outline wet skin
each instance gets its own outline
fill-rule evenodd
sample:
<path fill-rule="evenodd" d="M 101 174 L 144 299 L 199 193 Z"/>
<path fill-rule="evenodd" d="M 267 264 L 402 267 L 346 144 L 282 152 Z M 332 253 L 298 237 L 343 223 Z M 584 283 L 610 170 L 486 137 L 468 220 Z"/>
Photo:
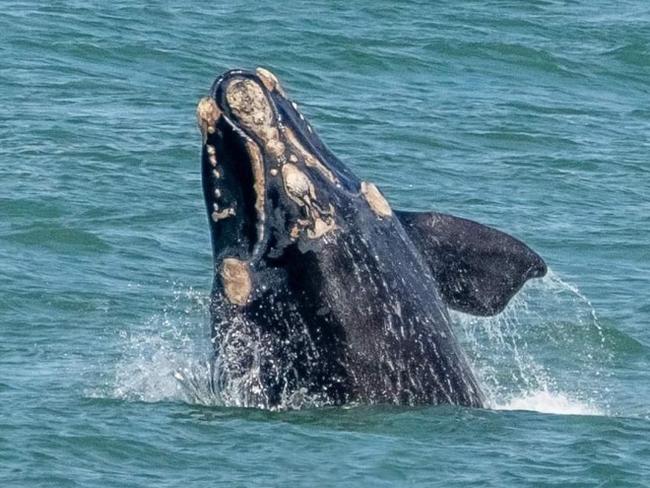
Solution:
<path fill-rule="evenodd" d="M 211 308 L 215 358 L 214 388 L 233 404 L 268 408 L 347 403 L 452 404 L 483 407 L 484 395 L 451 329 L 447 306 L 479 315 L 498 313 L 528 278 L 542 276 L 547 270 L 540 257 L 518 240 L 493 229 L 447 215 L 395 212 L 373 184 L 361 181 L 327 149 L 270 72 L 259 69 L 255 72 L 232 70 L 219 77 L 196 111 L 203 136 L 202 157 L 203 188 L 210 222 L 215 269 Z"/>

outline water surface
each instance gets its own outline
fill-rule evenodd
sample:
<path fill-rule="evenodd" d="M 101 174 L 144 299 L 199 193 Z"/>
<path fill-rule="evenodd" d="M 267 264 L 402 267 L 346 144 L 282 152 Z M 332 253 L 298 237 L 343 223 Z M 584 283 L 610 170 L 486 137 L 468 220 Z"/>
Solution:
<path fill-rule="evenodd" d="M 0 196 L 0 485 L 13 487 L 202 486 L 587 486 L 642 487 L 650 480 L 650 247 L 650 43 L 650 7 L 642 0 L 611 3 L 602 1 L 381 2 L 197 2 L 180 7 L 165 1 L 139 5 L 123 2 L 15 2 L 4 6 L 0 22 L 1 165 Z M 526 241 L 548 261 L 552 275 L 528 287 L 501 316 L 488 320 L 454 315 L 456 328 L 490 398 L 492 409 L 364 407 L 268 412 L 215 406 L 208 395 L 175 379 L 174 373 L 200 378 L 210 351 L 206 303 L 211 281 L 211 254 L 200 184 L 199 138 L 194 119 L 195 105 L 218 73 L 233 67 L 255 68 L 258 64 L 272 69 L 334 152 L 360 176 L 378 183 L 396 208 L 445 211 L 496 226 Z"/>

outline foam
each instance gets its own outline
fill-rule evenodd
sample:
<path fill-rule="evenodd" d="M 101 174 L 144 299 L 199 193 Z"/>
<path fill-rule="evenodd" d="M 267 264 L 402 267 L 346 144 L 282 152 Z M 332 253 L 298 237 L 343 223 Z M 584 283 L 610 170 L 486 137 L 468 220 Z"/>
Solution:
<path fill-rule="evenodd" d="M 511 398 L 505 402 L 491 405 L 491 409 L 511 411 L 515 410 L 532 411 L 548 414 L 569 415 L 605 415 L 602 411 L 593 405 L 574 399 L 563 393 L 546 390 L 531 392 Z"/>

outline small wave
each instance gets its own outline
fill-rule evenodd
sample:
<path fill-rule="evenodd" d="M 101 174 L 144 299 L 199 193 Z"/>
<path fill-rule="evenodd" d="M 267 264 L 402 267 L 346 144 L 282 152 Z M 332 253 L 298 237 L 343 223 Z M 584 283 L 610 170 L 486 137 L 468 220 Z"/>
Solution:
<path fill-rule="evenodd" d="M 530 392 L 521 396 L 514 397 L 503 403 L 497 403 L 490 406 L 493 410 L 505 410 L 509 411 L 516 410 L 532 411 L 549 414 L 570 415 L 605 415 L 602 411 L 593 405 L 570 397 L 563 393 L 553 392 L 546 390 L 541 390 L 534 392 Z"/>
<path fill-rule="evenodd" d="M 38 223 L 35 228 L 11 233 L 5 237 L 10 241 L 25 246 L 41 248 L 45 248 L 59 252 L 72 254 L 82 252 L 99 253 L 108 251 L 111 247 L 110 245 L 95 233 L 57 224 L 47 223 Z"/>

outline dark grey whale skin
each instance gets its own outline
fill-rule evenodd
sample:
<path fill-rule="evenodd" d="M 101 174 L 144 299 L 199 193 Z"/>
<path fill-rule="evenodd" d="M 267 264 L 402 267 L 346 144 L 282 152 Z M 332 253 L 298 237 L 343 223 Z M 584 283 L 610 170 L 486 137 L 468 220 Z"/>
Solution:
<path fill-rule="evenodd" d="M 486 400 L 450 325 L 448 307 L 478 315 L 497 314 L 528 279 L 545 275 L 545 262 L 526 245 L 507 234 L 468 220 L 441 214 L 392 211 L 389 215 L 378 215 L 361 192 L 361 181 L 327 148 L 281 90 L 255 71 L 231 70 L 216 80 L 209 94 L 220 111 L 211 133 L 206 133 L 202 153 L 203 188 L 209 216 L 215 205 L 231 204 L 238 209 L 235 217 L 210 222 L 215 269 L 211 306 L 212 338 L 215 349 L 215 389 L 237 398 L 237 405 L 272 408 L 310 405 L 338 405 L 350 403 L 451 404 L 482 408 Z M 308 164 L 305 154 L 294 154 L 295 165 L 312 181 L 319 209 L 331 204 L 336 228 L 319 238 L 310 238 L 305 230 L 297 237 L 290 232 L 306 212 L 289 196 L 277 169 L 287 162 L 268 151 L 262 140 L 239 121 L 225 94 L 231 84 L 245 79 L 258 84 L 273 112 L 273 123 L 279 128 L 280 140 L 290 147 L 285 131 L 290 128 L 305 150 L 336 177 L 336 184 L 321 170 Z M 245 304 L 235 304 L 227 298 L 219 266 L 229 256 L 248 263 L 253 286 Z M 263 238 L 256 229 L 261 219 L 255 212 L 251 156 L 244 142 L 254 142 L 263 158 L 264 184 Z M 221 176 L 215 179 L 207 147 L 215 147 Z"/>

